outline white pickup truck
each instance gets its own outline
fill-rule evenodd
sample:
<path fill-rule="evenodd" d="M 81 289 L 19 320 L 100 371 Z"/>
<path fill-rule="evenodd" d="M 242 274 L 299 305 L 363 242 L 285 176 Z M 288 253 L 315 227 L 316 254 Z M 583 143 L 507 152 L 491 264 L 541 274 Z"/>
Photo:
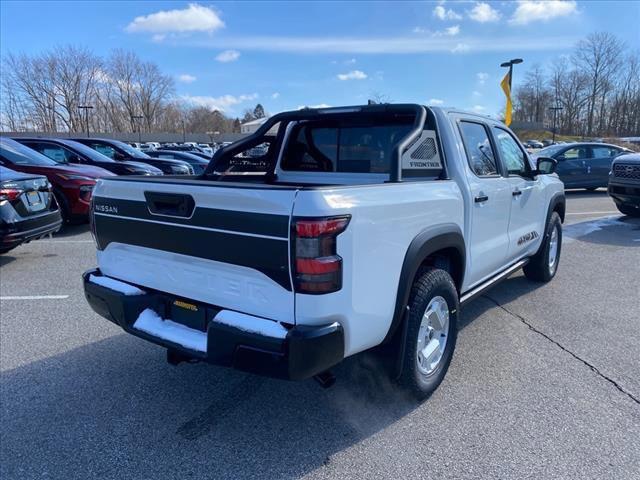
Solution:
<path fill-rule="evenodd" d="M 540 158 L 535 168 L 517 138 L 503 124 L 485 117 L 448 109 L 401 104 L 301 110 L 274 115 L 254 134 L 217 151 L 204 175 L 193 177 L 119 177 L 99 180 L 93 192 L 92 232 L 97 246 L 98 268 L 84 273 L 85 296 L 95 311 L 132 334 L 167 348 L 169 362 L 202 361 L 286 379 L 320 378 L 343 358 L 386 343 L 395 354 L 394 378 L 422 399 L 437 387 L 447 371 L 455 345 L 460 306 L 521 267 L 530 279 L 547 282 L 555 276 L 560 255 L 565 204 L 563 184 L 556 178 L 554 159 Z M 265 143 L 264 156 L 249 158 L 245 152 Z"/>

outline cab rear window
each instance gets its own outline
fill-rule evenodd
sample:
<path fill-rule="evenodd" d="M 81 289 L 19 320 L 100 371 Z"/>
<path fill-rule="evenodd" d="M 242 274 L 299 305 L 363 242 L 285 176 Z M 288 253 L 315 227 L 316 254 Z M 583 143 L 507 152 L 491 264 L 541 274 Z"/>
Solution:
<path fill-rule="evenodd" d="M 292 132 L 286 153 L 283 158 L 281 168 L 286 171 L 361 173 L 389 173 L 393 147 L 408 134 L 412 127 L 413 118 L 409 116 L 401 116 L 396 118 L 387 118 L 382 123 L 371 124 L 315 122 L 306 122 L 296 126 Z"/>

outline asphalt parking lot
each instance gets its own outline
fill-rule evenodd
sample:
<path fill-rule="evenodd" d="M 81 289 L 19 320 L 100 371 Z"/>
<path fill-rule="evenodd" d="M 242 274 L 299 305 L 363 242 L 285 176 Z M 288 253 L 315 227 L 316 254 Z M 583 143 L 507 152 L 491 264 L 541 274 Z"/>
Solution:
<path fill-rule="evenodd" d="M 562 257 L 557 277 L 547 285 L 531 284 L 519 273 L 465 308 L 456 352 L 446 380 L 431 398 L 420 405 L 395 389 L 377 367 L 378 357 L 367 353 L 348 360 L 335 369 L 337 385 L 325 391 L 313 381 L 287 383 L 205 365 L 168 366 L 163 349 L 130 336 L 92 312 L 82 295 L 80 274 L 95 264 L 94 246 L 86 226 L 69 228 L 55 238 L 24 245 L 0 258 L 1 474 L 4 479 L 37 478 L 357 478 L 639 478 L 640 456 L 640 221 L 620 216 L 605 191 L 568 193 Z"/>

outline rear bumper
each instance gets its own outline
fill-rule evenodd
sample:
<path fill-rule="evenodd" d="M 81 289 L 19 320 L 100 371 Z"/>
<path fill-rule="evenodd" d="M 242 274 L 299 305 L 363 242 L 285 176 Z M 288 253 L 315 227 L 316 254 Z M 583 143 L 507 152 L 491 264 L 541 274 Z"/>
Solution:
<path fill-rule="evenodd" d="M 0 249 L 12 248 L 20 244 L 54 233 L 60 229 L 62 222 L 60 214 L 57 210 L 37 217 L 15 222 L 3 222 L 0 225 Z"/>
<path fill-rule="evenodd" d="M 283 331 L 283 336 L 277 338 L 248 330 L 241 325 L 235 326 L 219 322 L 222 312 L 230 312 L 214 306 L 198 304 L 206 310 L 206 331 L 191 329 L 190 334 L 206 336 L 206 348 L 202 351 L 187 348 L 173 341 L 134 328 L 134 324 L 144 310 L 150 309 L 165 319 L 171 302 L 178 298 L 160 292 L 144 290 L 139 295 L 127 295 L 90 281 L 91 276 L 103 276 L 97 268 L 83 273 L 83 280 L 85 297 L 95 312 L 123 328 L 126 332 L 167 348 L 172 353 L 180 356 L 204 361 L 212 364 L 229 367 L 261 375 L 292 380 L 306 379 L 324 371 L 340 362 L 344 356 L 344 331 L 338 323 L 321 326 L 294 326 Z M 269 320 L 242 314 L 235 314 L 250 321 L 276 323 Z"/>
<path fill-rule="evenodd" d="M 640 206 L 640 182 L 636 181 L 620 181 L 611 179 L 608 186 L 608 194 L 618 203 L 630 205 Z"/>

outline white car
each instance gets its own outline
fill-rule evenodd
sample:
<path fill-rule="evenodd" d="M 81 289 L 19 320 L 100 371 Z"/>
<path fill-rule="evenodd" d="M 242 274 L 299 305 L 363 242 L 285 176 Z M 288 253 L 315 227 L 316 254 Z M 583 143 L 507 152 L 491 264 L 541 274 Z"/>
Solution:
<path fill-rule="evenodd" d="M 209 145 L 204 143 L 199 143 L 201 144 L 197 144 L 197 145 L 202 151 L 210 156 L 213 156 L 214 151 L 213 150 Z"/>
<path fill-rule="evenodd" d="M 201 177 L 145 178 L 117 177 L 99 180 L 94 190 L 92 225 L 99 267 L 84 274 L 85 295 L 94 310 L 130 333 L 167 348 L 170 363 L 199 360 L 286 379 L 328 378 L 327 371 L 344 358 L 386 343 L 396 354 L 394 379 L 421 399 L 436 389 L 447 371 L 455 346 L 461 305 L 521 268 L 531 280 L 547 282 L 555 276 L 560 258 L 565 203 L 563 185 L 553 173 L 556 161 L 541 157 L 534 168 L 521 144 L 505 125 L 484 116 L 436 107 L 405 104 L 298 110 L 274 115 L 255 133 L 222 149 Z M 242 154 L 266 142 L 264 156 L 254 159 Z M 267 135 L 277 125 L 277 137 Z"/>

